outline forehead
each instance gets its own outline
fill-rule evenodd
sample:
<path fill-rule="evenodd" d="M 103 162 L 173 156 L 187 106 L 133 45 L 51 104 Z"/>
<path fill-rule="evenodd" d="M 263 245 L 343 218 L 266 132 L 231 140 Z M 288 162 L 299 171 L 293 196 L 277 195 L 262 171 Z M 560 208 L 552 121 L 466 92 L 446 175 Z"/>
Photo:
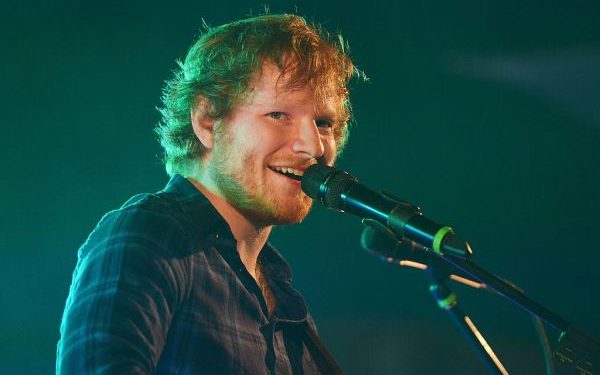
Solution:
<path fill-rule="evenodd" d="M 331 95 L 316 95 L 314 89 L 307 83 L 301 86 L 296 83 L 292 85 L 290 79 L 290 73 L 284 73 L 274 64 L 268 61 L 263 63 L 261 68 L 249 82 L 245 97 L 242 101 L 242 105 L 265 105 L 293 103 L 295 105 L 312 106 L 314 111 L 331 113 L 331 115 L 337 115 L 339 105 L 343 99 L 333 94 L 335 90 L 330 90 Z"/>

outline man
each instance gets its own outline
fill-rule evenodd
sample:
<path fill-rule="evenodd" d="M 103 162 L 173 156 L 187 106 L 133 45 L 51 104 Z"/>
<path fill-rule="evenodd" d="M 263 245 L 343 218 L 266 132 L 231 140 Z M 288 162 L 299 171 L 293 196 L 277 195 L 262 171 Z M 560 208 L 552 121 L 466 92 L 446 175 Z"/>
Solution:
<path fill-rule="evenodd" d="M 312 202 L 301 190 L 299 181 L 305 169 L 318 161 L 332 165 L 346 138 L 349 108 L 347 84 L 355 70 L 340 40 L 332 43 L 324 32 L 293 15 L 264 15 L 209 29 L 190 49 L 174 78 L 168 83 L 163 96 L 162 122 L 156 129 L 165 150 L 165 164 L 171 179 L 166 188 L 158 193 L 135 196 L 118 209 L 105 215 L 79 251 L 79 257 L 63 318 L 58 348 L 57 373 L 74 374 L 102 373 L 213 374 L 308 374 L 340 371 L 316 335 L 302 296 L 290 285 L 290 269 L 279 253 L 266 242 L 273 225 L 299 223 L 309 212 Z"/>

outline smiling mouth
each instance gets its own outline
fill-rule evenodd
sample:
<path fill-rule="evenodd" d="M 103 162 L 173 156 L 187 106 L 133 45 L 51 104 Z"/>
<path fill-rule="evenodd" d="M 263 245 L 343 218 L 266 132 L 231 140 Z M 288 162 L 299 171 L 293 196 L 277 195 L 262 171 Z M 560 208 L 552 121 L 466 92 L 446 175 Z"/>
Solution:
<path fill-rule="evenodd" d="M 301 181 L 303 173 L 304 172 L 294 168 L 278 167 L 270 167 L 268 168 L 277 173 L 297 181 Z"/>

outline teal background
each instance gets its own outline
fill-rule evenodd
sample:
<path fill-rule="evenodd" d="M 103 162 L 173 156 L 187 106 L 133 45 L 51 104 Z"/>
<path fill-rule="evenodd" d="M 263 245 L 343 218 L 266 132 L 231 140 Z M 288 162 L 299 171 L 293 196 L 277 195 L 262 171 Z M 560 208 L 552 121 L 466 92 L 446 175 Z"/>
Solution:
<path fill-rule="evenodd" d="M 324 2 L 297 2 L 297 12 L 345 35 L 355 62 L 371 77 L 368 83 L 353 82 L 351 89 L 356 119 L 348 147 L 338 165 L 372 187 L 389 191 L 420 206 L 428 217 L 451 225 L 475 247 L 474 261 L 493 273 L 515 282 L 537 301 L 590 334 L 600 337 L 598 290 L 600 254 L 598 211 L 600 207 L 600 8 L 595 1 L 410 2 L 390 1 L 360 3 Z M 202 18 L 214 26 L 262 11 L 262 2 L 105 1 L 91 2 L 61 0 L 40 2 L 11 1 L 0 4 L 2 163 L 0 243 L 0 374 L 52 374 L 60 320 L 80 244 L 105 212 L 118 206 L 134 193 L 160 190 L 167 181 L 152 130 L 159 118 L 156 109 L 163 84 L 198 34 Z M 316 207 L 303 225 L 275 228 L 272 239 L 294 267 L 296 287 L 302 290 L 327 344 L 349 374 L 478 374 L 486 371 L 459 333 L 427 293 L 427 278 L 421 271 L 384 264 L 359 248 L 361 225 L 357 218 Z M 526 312 L 494 295 L 455 285 L 460 301 L 511 373 L 543 374 L 542 355 Z M 273 1 L 271 12 L 294 11 L 294 5 Z"/>

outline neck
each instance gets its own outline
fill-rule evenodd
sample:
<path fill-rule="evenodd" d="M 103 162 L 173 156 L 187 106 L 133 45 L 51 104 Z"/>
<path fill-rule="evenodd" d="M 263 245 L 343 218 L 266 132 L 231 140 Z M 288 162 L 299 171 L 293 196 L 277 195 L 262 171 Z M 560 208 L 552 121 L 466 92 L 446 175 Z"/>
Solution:
<path fill-rule="evenodd" d="M 258 225 L 245 216 L 236 208 L 232 205 L 223 197 L 216 192 L 216 189 L 210 187 L 211 184 L 199 181 L 192 177 L 187 178 L 211 203 L 229 225 L 234 237 L 237 242 L 237 249 L 243 263 L 250 274 L 257 280 L 256 268 L 258 255 L 265 244 L 272 229 L 272 225 Z"/>

